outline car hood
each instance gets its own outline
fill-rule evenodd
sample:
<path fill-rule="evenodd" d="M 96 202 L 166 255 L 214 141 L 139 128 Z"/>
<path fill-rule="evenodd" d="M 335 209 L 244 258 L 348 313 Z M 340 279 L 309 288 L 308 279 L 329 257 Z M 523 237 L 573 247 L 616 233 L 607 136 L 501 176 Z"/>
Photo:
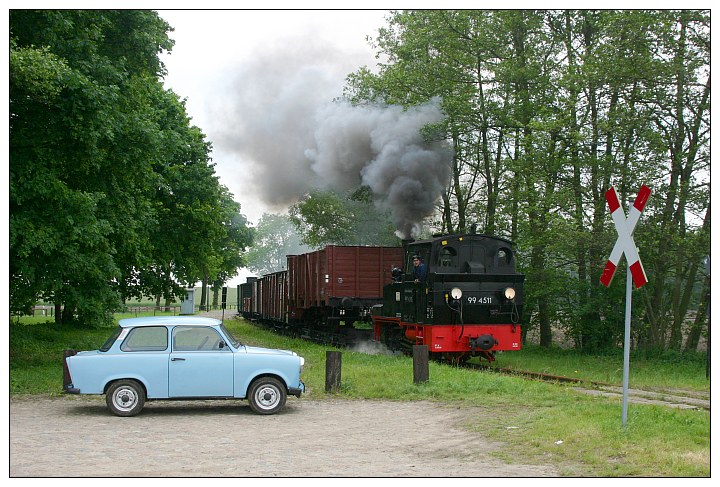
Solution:
<path fill-rule="evenodd" d="M 265 354 L 288 355 L 297 355 L 296 353 L 288 350 L 273 349 L 267 348 L 248 346 L 244 346 L 246 353 L 251 354 Z"/>

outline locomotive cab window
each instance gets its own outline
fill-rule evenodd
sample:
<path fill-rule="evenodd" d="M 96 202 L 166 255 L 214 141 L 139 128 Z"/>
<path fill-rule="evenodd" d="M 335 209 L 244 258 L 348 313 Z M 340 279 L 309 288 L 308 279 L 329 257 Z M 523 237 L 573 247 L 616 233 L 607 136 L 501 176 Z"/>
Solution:
<path fill-rule="evenodd" d="M 513 255 L 511 250 L 506 248 L 501 248 L 497 250 L 496 259 L 496 267 L 505 267 L 512 266 L 513 259 Z"/>
<path fill-rule="evenodd" d="M 428 252 L 426 250 L 416 249 L 408 252 L 406 259 L 406 265 L 405 269 L 407 274 L 412 274 L 414 270 L 414 266 L 413 259 L 414 256 L 420 256 L 421 262 L 427 265 L 429 264 L 427 257 Z"/>
<path fill-rule="evenodd" d="M 441 249 L 438 256 L 438 266 L 441 268 L 457 267 L 457 258 L 458 252 L 452 247 L 448 247 L 446 246 Z"/>

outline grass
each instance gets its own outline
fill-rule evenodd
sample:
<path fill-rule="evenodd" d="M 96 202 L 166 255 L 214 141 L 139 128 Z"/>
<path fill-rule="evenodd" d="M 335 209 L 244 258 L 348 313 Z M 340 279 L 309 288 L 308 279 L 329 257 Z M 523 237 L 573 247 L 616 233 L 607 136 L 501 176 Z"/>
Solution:
<path fill-rule="evenodd" d="M 520 378 L 460 369 L 437 363 L 430 363 L 430 382 L 418 385 L 413 383 L 412 359 L 406 357 L 370 355 L 342 350 L 342 389 L 332 396 L 353 399 L 378 399 L 394 401 L 432 400 L 468 411 L 467 428 L 478 433 L 479 437 L 501 442 L 503 446 L 493 453 L 505 461 L 556 465 L 562 475 L 604 477 L 708 477 L 710 473 L 710 415 L 708 411 L 681 410 L 649 405 L 630 405 L 627 428 L 621 428 L 621 401 L 581 394 L 569 386 L 528 381 Z M 110 333 L 109 329 L 78 329 L 58 326 L 35 319 L 10 324 L 10 393 L 59 394 L 61 389 L 61 358 L 63 349 L 96 349 L 102 344 Z M 498 355 L 498 366 L 566 375 L 619 384 L 622 378 L 622 354 L 588 356 L 569 351 L 525 347 L 523 351 Z M 631 359 L 631 387 L 679 387 L 707 391 L 709 387 L 702 358 L 683 361 L 681 357 L 649 357 L 635 356 Z M 226 325 L 247 344 L 294 350 L 307 359 L 303 377 L 307 387 L 307 397 L 322 400 L 325 396 L 325 351 L 336 349 L 269 333 L 241 320 L 225 319 Z"/>
<path fill-rule="evenodd" d="M 574 350 L 555 348 L 548 349 L 530 345 L 518 352 L 498 354 L 497 366 L 520 370 L 528 370 L 562 376 L 574 377 L 592 381 L 621 385 L 623 377 L 623 350 L 619 349 L 600 355 L 587 355 Z M 673 354 L 667 353 L 659 357 L 649 358 L 640 353 L 633 352 L 630 356 L 630 386 L 648 388 L 679 388 L 710 392 L 710 381 L 705 377 L 707 354 Z"/>

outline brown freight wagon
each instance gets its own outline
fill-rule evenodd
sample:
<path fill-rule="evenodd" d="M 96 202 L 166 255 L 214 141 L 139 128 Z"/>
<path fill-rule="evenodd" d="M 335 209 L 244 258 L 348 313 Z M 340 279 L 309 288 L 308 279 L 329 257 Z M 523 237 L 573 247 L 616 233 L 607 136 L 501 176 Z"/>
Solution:
<path fill-rule="evenodd" d="M 287 295 L 288 319 L 289 323 L 300 322 L 318 324 L 337 324 L 341 321 L 350 326 L 357 320 L 369 319 L 369 312 L 371 307 L 382 302 L 383 287 L 392 281 L 392 267 L 403 267 L 404 251 L 402 247 L 374 247 L 329 245 L 323 249 L 300 255 L 288 256 L 287 279 L 288 291 Z"/>
<path fill-rule="evenodd" d="M 283 323 L 287 322 L 287 309 L 286 305 L 287 293 L 287 271 L 280 271 L 262 277 L 255 281 L 259 283 L 257 294 L 257 302 L 259 318 L 267 322 Z"/>
<path fill-rule="evenodd" d="M 238 299 L 238 306 L 241 314 L 247 319 L 252 319 L 257 317 L 252 314 L 254 313 L 253 304 L 253 283 L 258 279 L 255 277 L 248 277 L 245 283 L 238 286 L 239 290 Z"/>

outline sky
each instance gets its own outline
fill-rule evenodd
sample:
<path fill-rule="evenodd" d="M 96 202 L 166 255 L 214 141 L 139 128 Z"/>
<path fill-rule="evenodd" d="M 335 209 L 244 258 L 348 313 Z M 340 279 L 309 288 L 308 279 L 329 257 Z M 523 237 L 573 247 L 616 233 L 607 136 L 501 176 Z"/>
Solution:
<path fill-rule="evenodd" d="M 175 42 L 172 52 L 161 56 L 167 71 L 164 85 L 186 100 L 186 108 L 192 124 L 201 128 L 213 146 L 212 158 L 221 182 L 227 187 L 241 205 L 241 212 L 255 225 L 264 212 L 280 212 L 288 205 L 271 194 L 257 194 L 262 182 L 269 183 L 267 175 L 257 174 L 251 155 L 238 144 L 269 123 L 303 125 L 302 119 L 313 114 L 300 107 L 294 113 L 287 107 L 301 101 L 316 105 L 341 97 L 346 75 L 364 66 L 375 67 L 375 53 L 366 40 L 367 36 L 375 37 L 388 12 L 379 10 L 273 10 L 160 10 L 159 14 L 176 30 L 169 35 Z M 268 145 L 287 143 L 287 138 L 293 136 L 294 130 L 286 126 L 285 130 L 277 132 Z"/>
<path fill-rule="evenodd" d="M 227 187 L 241 205 L 241 212 L 254 226 L 265 212 L 282 213 L 292 201 L 279 197 L 289 192 L 275 188 L 280 178 L 305 179 L 313 175 L 296 174 L 281 167 L 268 171 L 262 171 L 259 152 L 279 150 L 292 145 L 298 129 L 310 125 L 316 107 L 329 103 L 341 96 L 346 76 L 363 66 L 375 69 L 375 52 L 366 39 L 375 36 L 388 11 L 375 10 L 159 10 L 159 14 L 175 29 L 169 36 L 176 42 L 171 52 L 160 57 L 166 66 L 165 86 L 186 100 L 186 108 L 192 123 L 201 129 L 213 146 L 212 158 L 221 183 Z M 233 286 L 244 282 L 251 273 L 244 269 L 228 285 Z"/>

